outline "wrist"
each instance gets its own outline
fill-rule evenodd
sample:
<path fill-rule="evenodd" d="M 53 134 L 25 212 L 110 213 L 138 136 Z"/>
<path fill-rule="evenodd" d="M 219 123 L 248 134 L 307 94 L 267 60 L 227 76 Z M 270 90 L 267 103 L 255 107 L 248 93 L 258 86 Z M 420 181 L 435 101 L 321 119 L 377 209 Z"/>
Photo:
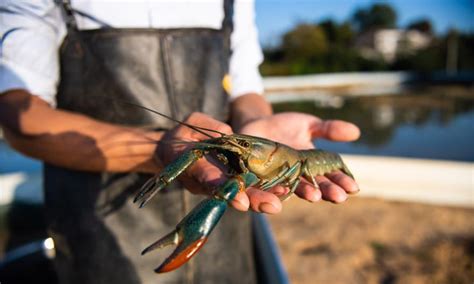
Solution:
<path fill-rule="evenodd" d="M 269 117 L 274 113 L 271 106 L 262 95 L 251 93 L 240 96 L 232 102 L 231 108 L 232 112 L 231 119 L 231 124 L 235 132 L 239 132 L 240 129 L 246 125 L 252 122 Z"/>
<path fill-rule="evenodd" d="M 164 163 L 157 154 L 160 147 L 159 142 L 162 138 L 165 132 L 161 131 L 149 131 L 145 131 L 141 133 L 143 141 L 135 144 L 137 145 L 131 147 L 136 148 L 130 152 L 141 153 L 145 153 L 146 158 L 143 162 L 138 168 L 137 171 L 147 173 L 155 174 L 164 168 Z"/>

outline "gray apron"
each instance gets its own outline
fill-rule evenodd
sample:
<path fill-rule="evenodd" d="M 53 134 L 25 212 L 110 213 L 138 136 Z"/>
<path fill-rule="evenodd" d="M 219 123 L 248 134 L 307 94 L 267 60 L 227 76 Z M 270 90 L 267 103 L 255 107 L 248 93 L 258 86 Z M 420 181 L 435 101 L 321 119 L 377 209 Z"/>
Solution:
<path fill-rule="evenodd" d="M 175 183 L 153 198 L 143 209 L 139 209 L 131 200 L 149 176 L 136 173 L 118 174 L 75 171 L 47 164 L 44 169 L 45 181 L 45 201 L 49 231 L 55 242 L 57 254 L 55 261 L 59 278 L 62 283 L 254 283 L 256 278 L 252 249 L 250 215 L 230 209 L 222 219 L 204 247 L 190 262 L 174 272 L 155 274 L 152 270 L 159 265 L 174 248 L 165 249 L 141 256 L 142 249 L 170 231 L 204 196 L 192 195 Z M 181 120 L 194 111 L 204 112 L 222 121 L 228 119 L 228 96 L 222 88 L 222 80 L 228 69 L 230 38 L 232 27 L 232 1 L 224 1 L 225 19 L 221 30 L 199 28 L 187 29 L 106 29 L 83 31 L 77 29 L 68 1 L 62 4 L 67 16 L 68 32 L 60 50 L 61 78 L 57 98 L 58 108 L 85 114 L 96 119 L 118 124 L 167 130 L 175 125 L 171 122 L 156 115 L 121 103 L 114 103 L 113 99 L 136 103 L 159 111 Z M 65 140 L 74 138 L 77 133 L 63 133 Z"/>

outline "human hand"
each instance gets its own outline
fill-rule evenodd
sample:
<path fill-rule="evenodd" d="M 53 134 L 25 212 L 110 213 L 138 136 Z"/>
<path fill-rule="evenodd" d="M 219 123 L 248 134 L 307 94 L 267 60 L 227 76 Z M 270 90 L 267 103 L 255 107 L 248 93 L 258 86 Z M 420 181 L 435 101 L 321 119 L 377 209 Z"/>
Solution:
<path fill-rule="evenodd" d="M 217 167 L 215 163 L 211 162 L 204 157 L 198 160 L 182 174 L 179 177 L 180 183 L 191 192 L 195 194 L 211 194 L 213 189 L 225 182 L 227 178 L 223 173 L 221 169 Z M 157 153 L 160 163 L 167 165 L 174 160 L 192 146 L 192 142 L 197 142 L 210 138 L 203 134 L 193 130 L 183 125 L 179 125 L 166 133 L 161 140 Z M 232 134 L 232 130 L 230 126 L 201 113 L 192 113 L 184 122 L 191 125 L 215 130 L 227 134 Z M 248 195 L 246 192 L 241 192 L 229 203 L 236 209 L 242 211 L 247 211 L 249 207 L 256 208 L 262 204 L 250 204 L 252 200 L 257 200 L 254 196 L 258 194 L 254 191 L 250 190 Z M 260 212 L 273 213 L 273 209 L 267 210 L 264 205 Z M 211 135 L 219 138 L 219 134 L 206 131 L 205 132 Z"/>
<path fill-rule="evenodd" d="M 160 164 L 168 165 L 193 146 L 193 142 L 197 142 L 211 138 L 184 125 L 179 125 L 165 133 L 162 138 L 157 149 L 157 154 Z M 184 173 L 179 176 L 179 179 L 186 189 L 195 194 L 210 194 L 212 188 L 224 182 L 225 178 L 222 171 L 215 164 L 208 161 L 207 157 L 203 157 L 192 164 Z M 222 133 L 228 134 L 232 134 L 232 130 L 230 126 L 222 122 L 216 120 L 207 115 L 198 112 L 194 112 L 184 121 L 186 124 L 215 130 Z M 221 135 L 208 131 L 204 131 L 215 138 Z"/>
<path fill-rule="evenodd" d="M 239 133 L 262 137 L 288 145 L 296 149 L 310 149 L 314 148 L 312 140 L 321 138 L 336 141 L 352 141 L 357 139 L 361 135 L 358 127 L 350 123 L 338 120 L 322 120 L 314 116 L 301 113 L 288 112 L 269 116 L 248 123 L 239 128 Z M 295 193 L 300 197 L 311 202 L 317 201 L 321 199 L 337 203 L 344 202 L 347 198 L 348 194 L 355 193 L 359 190 L 355 181 L 341 172 L 339 171 L 323 176 L 316 176 L 316 180 L 320 188 L 319 190 L 315 189 L 313 185 L 303 179 Z M 270 205 L 275 209 L 272 213 L 278 213 L 281 209 L 281 202 L 275 195 L 252 188 L 246 191 L 250 199 L 251 208 L 257 211 L 266 211 L 259 208 L 263 204 L 270 204 L 265 206 L 271 209 Z M 281 192 L 283 188 L 276 188 L 276 192 Z"/>

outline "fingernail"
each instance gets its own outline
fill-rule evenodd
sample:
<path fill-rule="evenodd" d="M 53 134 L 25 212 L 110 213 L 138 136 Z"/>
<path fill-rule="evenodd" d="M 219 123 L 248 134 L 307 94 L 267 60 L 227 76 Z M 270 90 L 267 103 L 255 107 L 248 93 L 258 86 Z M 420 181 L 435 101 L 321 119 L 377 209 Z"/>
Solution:
<path fill-rule="evenodd" d="M 316 202 L 320 200 L 320 197 L 314 193 L 313 193 L 311 197 L 308 201 L 312 203 Z"/>
<path fill-rule="evenodd" d="M 360 192 L 360 188 L 357 186 L 356 186 L 355 190 L 354 190 L 348 193 L 351 194 L 358 194 L 356 193 Z"/>
<path fill-rule="evenodd" d="M 244 208 L 248 209 L 249 207 L 249 206 L 248 202 L 242 202 L 242 199 L 240 199 L 237 198 L 233 200 L 238 203 L 242 208 Z"/>
<path fill-rule="evenodd" d="M 259 211 L 262 212 L 270 214 L 275 214 L 280 212 L 281 211 L 272 204 L 270 203 L 263 203 L 259 205 Z"/>

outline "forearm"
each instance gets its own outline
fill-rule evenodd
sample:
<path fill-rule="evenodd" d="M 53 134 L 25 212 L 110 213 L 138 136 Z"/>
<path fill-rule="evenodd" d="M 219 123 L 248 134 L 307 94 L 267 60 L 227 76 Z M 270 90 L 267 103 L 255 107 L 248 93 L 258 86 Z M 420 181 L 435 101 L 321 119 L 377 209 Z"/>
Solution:
<path fill-rule="evenodd" d="M 273 113 L 271 105 L 263 96 L 257 94 L 251 93 L 239 97 L 232 102 L 231 107 L 231 124 L 234 131 L 239 132 L 240 128 L 244 125 L 252 121 L 258 120 L 258 119 L 270 116 Z"/>
<path fill-rule="evenodd" d="M 27 155 L 49 163 L 73 169 L 89 171 L 100 171 L 123 172 L 129 171 L 148 172 L 155 172 L 159 170 L 154 158 L 156 146 L 153 142 L 161 138 L 161 133 L 119 126 L 97 121 L 86 116 L 70 112 L 53 109 L 42 100 L 21 90 L 16 90 L 0 95 L 0 121 L 7 140 L 15 149 Z"/>

